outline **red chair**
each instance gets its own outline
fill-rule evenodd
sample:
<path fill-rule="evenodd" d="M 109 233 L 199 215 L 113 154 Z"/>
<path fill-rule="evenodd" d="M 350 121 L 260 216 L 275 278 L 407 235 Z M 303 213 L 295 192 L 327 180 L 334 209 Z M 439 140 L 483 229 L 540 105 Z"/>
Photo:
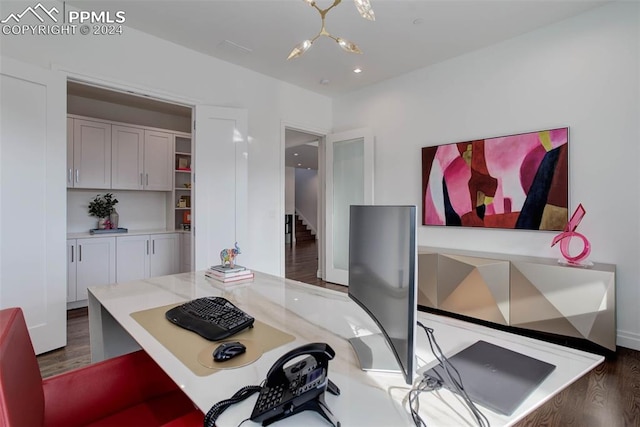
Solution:
<path fill-rule="evenodd" d="M 122 427 L 169 426 L 173 427 L 202 426 L 204 416 L 178 387 L 145 352 L 139 351 L 73 370 L 42 380 L 39 368 L 22 311 L 19 307 L 0 310 L 0 426 L 15 427 L 72 427 L 79 426 Z"/>

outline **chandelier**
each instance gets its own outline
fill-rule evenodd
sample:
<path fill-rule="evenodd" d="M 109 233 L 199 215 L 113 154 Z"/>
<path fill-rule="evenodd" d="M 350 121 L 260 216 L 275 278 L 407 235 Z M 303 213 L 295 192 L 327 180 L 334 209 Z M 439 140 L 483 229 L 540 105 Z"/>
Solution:
<path fill-rule="evenodd" d="M 341 3 L 341 0 L 334 0 L 332 5 L 325 9 L 320 9 L 317 5 L 315 0 L 302 0 L 310 6 L 316 9 L 319 13 L 321 17 L 322 25 L 318 34 L 311 39 L 307 39 L 296 45 L 287 58 L 288 60 L 299 57 L 306 52 L 319 37 L 324 36 L 332 39 L 337 42 L 342 49 L 348 52 L 361 54 L 362 52 L 356 44 L 343 38 L 334 36 L 327 31 L 325 25 L 325 17 L 329 11 Z M 357 10 L 364 19 L 375 21 L 375 16 L 370 4 L 370 0 L 354 0 Z"/>

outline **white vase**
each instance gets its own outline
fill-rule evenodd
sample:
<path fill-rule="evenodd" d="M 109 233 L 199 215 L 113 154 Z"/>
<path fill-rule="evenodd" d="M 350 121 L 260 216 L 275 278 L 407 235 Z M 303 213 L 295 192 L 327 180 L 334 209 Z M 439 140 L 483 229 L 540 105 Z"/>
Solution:
<path fill-rule="evenodd" d="M 115 209 L 114 209 L 110 215 L 109 220 L 110 218 L 111 226 L 114 229 L 118 229 L 119 215 Z"/>

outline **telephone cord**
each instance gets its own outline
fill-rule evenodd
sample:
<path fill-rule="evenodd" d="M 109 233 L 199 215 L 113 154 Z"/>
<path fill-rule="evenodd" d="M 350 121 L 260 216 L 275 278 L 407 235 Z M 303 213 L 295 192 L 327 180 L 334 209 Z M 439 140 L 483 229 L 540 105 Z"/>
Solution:
<path fill-rule="evenodd" d="M 218 402 L 212 406 L 205 416 L 204 421 L 204 427 L 216 427 L 215 421 L 228 407 L 242 401 L 261 390 L 262 386 L 245 386 L 239 390 L 230 398 Z"/>

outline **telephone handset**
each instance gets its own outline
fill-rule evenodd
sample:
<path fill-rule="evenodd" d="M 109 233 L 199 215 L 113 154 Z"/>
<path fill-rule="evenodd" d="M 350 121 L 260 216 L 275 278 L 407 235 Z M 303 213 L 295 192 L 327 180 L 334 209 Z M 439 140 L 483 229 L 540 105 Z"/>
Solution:
<path fill-rule="evenodd" d="M 276 421 L 306 410 L 315 410 L 336 427 L 340 425 L 328 408 L 324 400 L 324 392 L 327 390 L 337 396 L 340 392 L 336 385 L 328 379 L 328 362 L 335 356 L 335 352 L 327 343 L 313 343 L 301 346 L 290 351 L 277 360 L 269 371 L 250 418 L 252 421 L 259 422 L 266 426 Z M 288 365 L 292 360 L 304 356 L 304 358 Z"/>

